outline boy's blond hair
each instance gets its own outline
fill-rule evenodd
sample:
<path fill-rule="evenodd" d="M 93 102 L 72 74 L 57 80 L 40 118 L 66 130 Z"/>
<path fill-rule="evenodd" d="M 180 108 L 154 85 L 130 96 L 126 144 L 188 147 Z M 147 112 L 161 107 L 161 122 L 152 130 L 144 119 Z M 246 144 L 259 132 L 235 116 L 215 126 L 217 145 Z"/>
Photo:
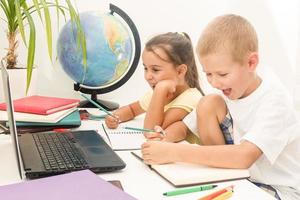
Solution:
<path fill-rule="evenodd" d="M 203 56 L 221 51 L 229 52 L 231 55 L 234 62 L 243 63 L 249 52 L 258 52 L 258 41 L 256 32 L 253 26 L 244 18 L 240 16 L 232 14 L 227 15 L 219 16 L 209 23 L 201 35 L 197 47 L 197 52 L 200 57 Z"/>

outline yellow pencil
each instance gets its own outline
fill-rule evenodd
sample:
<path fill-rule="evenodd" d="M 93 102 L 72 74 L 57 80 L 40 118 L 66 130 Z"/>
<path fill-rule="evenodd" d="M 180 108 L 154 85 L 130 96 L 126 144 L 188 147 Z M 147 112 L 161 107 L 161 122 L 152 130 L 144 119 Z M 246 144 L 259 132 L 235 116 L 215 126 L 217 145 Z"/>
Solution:
<path fill-rule="evenodd" d="M 226 192 L 221 194 L 218 196 L 212 199 L 213 200 L 225 200 L 229 198 L 233 195 L 233 191 L 231 190 L 230 190 Z"/>

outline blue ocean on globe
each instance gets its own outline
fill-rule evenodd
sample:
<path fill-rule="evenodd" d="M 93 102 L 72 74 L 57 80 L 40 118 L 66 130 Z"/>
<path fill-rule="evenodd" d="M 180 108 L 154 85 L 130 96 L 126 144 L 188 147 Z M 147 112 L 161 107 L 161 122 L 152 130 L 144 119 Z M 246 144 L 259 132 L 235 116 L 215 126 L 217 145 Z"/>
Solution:
<path fill-rule="evenodd" d="M 124 76 L 129 69 L 133 51 L 132 40 L 130 36 L 130 33 L 120 20 L 114 16 L 108 13 L 92 12 L 85 12 L 80 14 L 80 19 L 86 39 L 87 55 L 87 67 L 86 72 L 83 63 L 82 51 L 77 44 L 77 37 L 76 28 L 70 21 L 66 23 L 60 32 L 57 45 L 58 57 L 63 69 L 70 78 L 76 82 L 91 87 L 101 87 L 115 82 Z"/>

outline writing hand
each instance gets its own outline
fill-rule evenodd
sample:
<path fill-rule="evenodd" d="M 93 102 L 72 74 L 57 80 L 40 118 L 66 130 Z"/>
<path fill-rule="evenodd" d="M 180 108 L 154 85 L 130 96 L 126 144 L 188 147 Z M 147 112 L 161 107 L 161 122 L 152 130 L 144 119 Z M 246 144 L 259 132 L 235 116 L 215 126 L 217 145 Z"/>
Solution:
<path fill-rule="evenodd" d="M 154 128 L 155 132 L 144 132 L 144 135 L 147 140 L 159 140 L 157 141 L 165 140 L 166 134 L 164 130 L 159 126 L 155 126 Z"/>
<path fill-rule="evenodd" d="M 114 114 L 113 116 L 107 115 L 105 118 L 105 123 L 108 128 L 112 129 L 116 129 L 119 125 L 121 121 L 120 122 L 119 116 L 118 116 Z"/>

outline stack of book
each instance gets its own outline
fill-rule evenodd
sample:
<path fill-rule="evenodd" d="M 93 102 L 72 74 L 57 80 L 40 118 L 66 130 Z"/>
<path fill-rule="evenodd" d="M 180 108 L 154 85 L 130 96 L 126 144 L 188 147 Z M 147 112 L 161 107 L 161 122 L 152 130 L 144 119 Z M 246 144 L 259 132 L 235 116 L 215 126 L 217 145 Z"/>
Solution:
<path fill-rule="evenodd" d="M 77 109 L 80 99 L 75 99 L 54 97 L 34 95 L 14 100 L 13 102 L 14 106 L 14 116 L 17 123 L 17 127 L 30 132 L 34 132 L 39 129 L 46 130 L 55 128 L 76 127 L 81 125 L 80 115 Z M 5 103 L 0 103 L 0 121 L 8 121 L 7 116 Z M 32 129 L 34 131 L 29 131 Z"/>

